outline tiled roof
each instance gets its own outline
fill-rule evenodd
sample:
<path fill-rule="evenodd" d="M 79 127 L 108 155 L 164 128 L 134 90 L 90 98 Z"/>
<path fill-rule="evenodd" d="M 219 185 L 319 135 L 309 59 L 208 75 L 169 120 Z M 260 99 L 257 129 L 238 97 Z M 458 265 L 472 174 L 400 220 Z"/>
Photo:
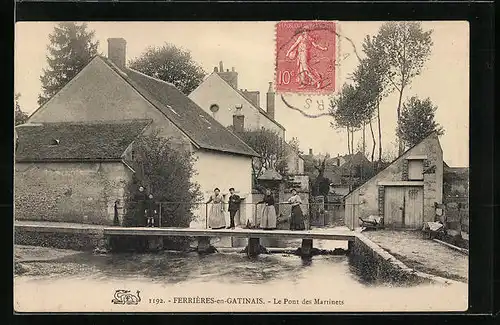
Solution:
<path fill-rule="evenodd" d="M 111 160 L 120 160 L 125 150 L 143 131 L 151 122 L 150 120 L 126 120 L 117 122 L 59 122 L 28 124 L 18 125 L 16 129 L 19 139 L 19 146 L 15 155 L 16 161 L 88 161 Z"/>
<path fill-rule="evenodd" d="M 120 69 L 106 58 L 102 58 L 105 62 L 142 95 L 147 100 L 159 110 L 173 123 L 187 135 L 195 145 L 203 149 L 219 151 L 250 156 L 258 156 L 258 154 L 239 138 L 218 122 L 179 90 L 174 85 L 148 76 L 132 69 L 126 68 Z"/>
<path fill-rule="evenodd" d="M 269 169 L 265 171 L 264 170 L 263 174 L 258 177 L 259 180 L 282 180 L 283 178 L 276 170 L 272 169 Z"/>

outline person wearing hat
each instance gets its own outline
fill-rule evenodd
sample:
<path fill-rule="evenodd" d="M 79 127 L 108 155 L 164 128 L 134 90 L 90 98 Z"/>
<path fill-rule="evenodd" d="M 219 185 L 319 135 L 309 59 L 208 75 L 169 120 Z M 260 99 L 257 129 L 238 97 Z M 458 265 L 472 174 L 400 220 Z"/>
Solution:
<path fill-rule="evenodd" d="M 146 202 L 147 220 L 147 227 L 154 227 L 154 202 L 152 193 L 150 193 L 147 198 Z"/>
<path fill-rule="evenodd" d="M 235 191 L 234 187 L 229 189 L 230 195 L 228 201 L 229 201 L 228 208 L 228 209 L 230 216 L 230 225 L 226 228 L 230 229 L 234 229 L 235 227 L 235 223 L 234 219 L 236 214 L 240 208 L 241 198 L 236 193 L 235 195 Z"/>

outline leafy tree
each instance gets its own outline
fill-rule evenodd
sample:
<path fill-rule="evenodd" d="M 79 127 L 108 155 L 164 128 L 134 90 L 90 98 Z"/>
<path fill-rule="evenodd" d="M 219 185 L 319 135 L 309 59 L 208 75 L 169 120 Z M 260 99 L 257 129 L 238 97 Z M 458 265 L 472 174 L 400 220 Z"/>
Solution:
<path fill-rule="evenodd" d="M 376 116 L 378 128 L 378 142 L 379 146 L 378 161 L 380 161 L 382 154 L 382 138 L 380 114 L 380 103 L 383 98 L 388 95 L 388 76 L 389 70 L 387 65 L 383 61 L 379 54 L 377 40 L 367 36 L 363 43 L 363 51 L 367 57 L 360 61 L 358 66 L 353 74 L 354 80 L 358 86 L 366 95 L 364 105 L 368 106 L 372 113 L 368 122 L 370 129 L 373 143 L 371 155 L 372 163 L 374 159 L 376 142 L 372 124 L 373 117 Z"/>
<path fill-rule="evenodd" d="M 186 95 L 192 92 L 203 80 L 206 74 L 200 65 L 193 61 L 190 52 L 179 48 L 166 42 L 163 46 L 157 47 L 148 47 L 140 57 L 135 59 L 130 62 L 130 67 L 147 75 L 173 84 Z"/>
<path fill-rule="evenodd" d="M 194 157 L 192 153 L 182 150 L 176 150 L 170 139 L 159 137 L 157 131 L 149 135 L 140 137 L 133 145 L 133 154 L 130 162 L 136 171 L 135 179 L 129 183 L 126 194 L 126 204 L 127 210 L 125 218 L 125 226 L 141 225 L 144 221 L 144 216 L 138 208 L 139 204 L 135 200 L 138 187 L 144 185 L 147 194 L 152 193 L 156 202 L 171 202 L 162 204 L 162 226 L 187 227 L 194 218 L 192 211 L 197 205 L 201 199 L 199 185 L 191 181 L 194 174 Z"/>
<path fill-rule="evenodd" d="M 321 195 L 327 197 L 329 190 L 330 180 L 324 176 L 326 165 L 327 158 L 326 157 L 321 160 L 317 160 L 313 167 L 317 170 L 317 175 L 315 179 L 312 183 L 311 189 L 311 193 L 313 196 L 317 196 Z"/>
<path fill-rule="evenodd" d="M 372 112 L 372 107 L 368 104 L 367 93 L 362 90 L 358 85 L 344 84 L 339 94 L 336 98 L 331 99 L 330 109 L 336 123 L 331 126 L 336 127 L 346 128 L 348 136 L 348 154 L 354 154 L 354 132 L 361 129 L 365 122 L 370 119 Z"/>
<path fill-rule="evenodd" d="M 299 154 L 302 154 L 302 151 L 300 149 L 300 143 L 297 137 L 292 137 L 292 138 L 289 142 L 288 140 L 288 145 L 296 152 Z"/>
<path fill-rule="evenodd" d="M 425 63 L 429 59 L 431 52 L 431 48 L 433 44 L 431 36 L 433 30 L 424 31 L 419 22 L 388 22 L 383 24 L 379 30 L 377 35 L 373 38 L 371 50 L 389 70 L 387 77 L 389 81 L 391 90 L 397 90 L 399 98 L 397 109 L 397 116 L 399 121 L 401 115 L 401 109 L 404 90 L 410 85 L 414 78 L 420 74 Z M 404 147 L 400 134 L 398 134 L 399 140 L 399 154 L 402 154 Z"/>
<path fill-rule="evenodd" d="M 259 129 L 247 130 L 236 133 L 244 142 L 261 156 L 258 158 L 254 158 L 252 166 L 255 180 L 267 169 L 274 169 L 282 175 L 287 175 L 287 162 L 286 160 L 287 154 L 284 141 L 277 132 L 264 128 Z"/>
<path fill-rule="evenodd" d="M 435 120 L 435 113 L 438 106 L 434 106 L 429 98 L 422 100 L 413 95 L 407 102 L 403 104 L 403 107 L 399 121 L 397 130 L 407 147 L 410 147 L 418 143 L 426 137 L 431 132 L 436 131 L 440 135 L 444 134 L 444 130 Z"/>
<path fill-rule="evenodd" d="M 15 96 L 15 109 L 14 114 L 15 125 L 23 124 L 26 123 L 27 120 L 29 116 L 28 115 L 28 114 L 22 111 L 19 103 L 19 99 L 21 95 L 20 93 L 16 93 Z"/>
<path fill-rule="evenodd" d="M 95 31 L 88 31 L 86 23 L 63 22 L 57 25 L 54 29 L 53 33 L 49 35 L 50 44 L 47 48 L 49 53 L 47 57 L 48 68 L 43 70 L 43 74 L 40 78 L 42 85 L 42 93 L 38 98 L 38 104 L 42 105 L 69 82 L 97 53 L 99 42 L 94 40 Z"/>

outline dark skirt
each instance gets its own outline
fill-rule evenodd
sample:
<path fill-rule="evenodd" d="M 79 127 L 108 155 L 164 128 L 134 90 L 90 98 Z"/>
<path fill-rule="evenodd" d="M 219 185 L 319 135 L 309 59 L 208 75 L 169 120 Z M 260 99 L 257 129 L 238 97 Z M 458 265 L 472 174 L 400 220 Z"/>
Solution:
<path fill-rule="evenodd" d="M 303 214 L 301 208 L 297 205 L 298 206 L 293 206 L 291 212 L 290 229 L 293 230 L 305 230 L 305 226 L 303 218 Z"/>

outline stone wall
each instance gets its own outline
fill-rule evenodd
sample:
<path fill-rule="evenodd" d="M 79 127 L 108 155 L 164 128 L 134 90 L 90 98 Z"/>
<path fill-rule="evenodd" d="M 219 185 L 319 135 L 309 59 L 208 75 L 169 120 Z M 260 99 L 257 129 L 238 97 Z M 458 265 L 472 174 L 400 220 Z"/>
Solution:
<path fill-rule="evenodd" d="M 114 202 L 118 199 L 123 203 L 126 185 L 132 174 L 131 170 L 120 162 L 109 162 L 105 163 L 15 163 L 14 190 L 15 219 L 20 220 L 33 220 L 112 225 L 114 216 Z"/>
<path fill-rule="evenodd" d="M 41 232 L 27 228 L 16 226 L 14 237 L 14 241 L 16 245 L 24 245 L 48 247 L 63 249 L 68 249 L 84 251 L 92 251 L 97 247 L 103 246 L 104 242 L 104 237 L 102 232 L 95 230 L 96 231 L 76 232 L 62 232 L 55 230 L 52 232 Z"/>
<path fill-rule="evenodd" d="M 363 235 L 361 234 L 356 234 L 356 237 L 350 248 L 349 256 L 350 262 L 356 269 L 356 273 L 367 282 L 371 282 L 375 281 L 380 283 L 387 282 L 398 284 L 404 284 L 409 285 L 423 283 L 432 283 L 447 284 L 456 283 L 456 281 L 447 279 L 416 271 L 410 268 Z"/>
<path fill-rule="evenodd" d="M 405 176 L 405 162 L 408 157 L 425 155 L 427 158 L 424 167 L 424 221 L 434 221 L 435 212 L 434 207 L 434 202 L 442 203 L 443 171 L 443 165 L 442 150 L 437 136 L 431 135 L 406 152 L 386 168 L 346 196 L 346 225 L 354 225 L 356 227 L 358 223 L 358 217 L 366 218 L 370 215 L 379 215 L 379 204 L 383 204 L 383 191 L 379 193 L 379 182 L 387 182 L 406 181 Z M 425 172 L 426 169 L 432 170 L 432 172 Z M 350 204 L 354 207 L 349 208 Z"/>

